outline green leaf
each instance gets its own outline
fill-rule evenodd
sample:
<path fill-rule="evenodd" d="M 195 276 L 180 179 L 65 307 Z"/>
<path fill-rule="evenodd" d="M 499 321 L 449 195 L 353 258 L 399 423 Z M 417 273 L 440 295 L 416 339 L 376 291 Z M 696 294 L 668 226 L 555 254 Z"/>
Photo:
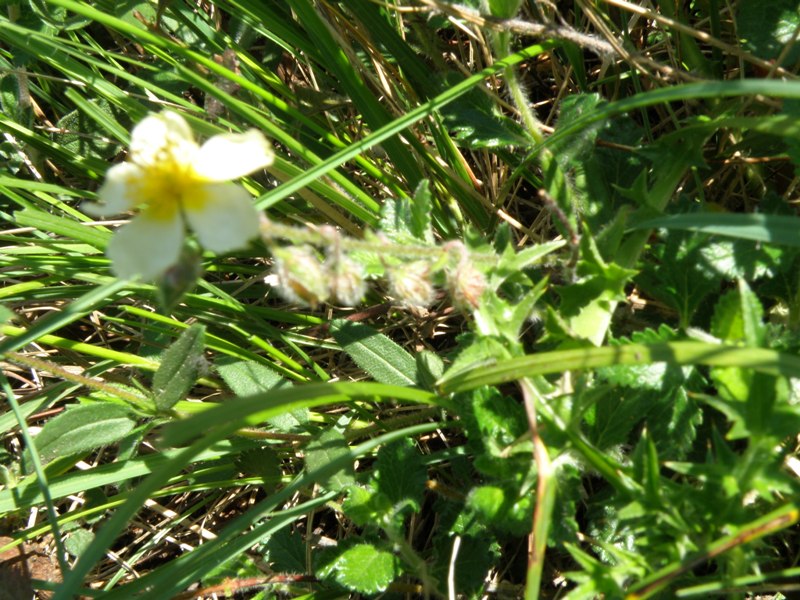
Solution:
<path fill-rule="evenodd" d="M 0 304 L 0 325 L 3 325 L 10 321 L 15 315 L 14 311 L 8 308 L 7 306 Z M 441 373 L 435 377 L 441 376 Z"/>
<path fill-rule="evenodd" d="M 415 358 L 386 336 L 363 324 L 341 319 L 331 321 L 330 332 L 343 349 L 358 366 L 379 382 L 393 385 L 410 386 L 416 385 L 419 378 Z"/>
<path fill-rule="evenodd" d="M 305 453 L 305 465 L 307 471 L 313 472 L 334 461 L 350 454 L 348 445 L 342 433 L 337 428 L 330 428 L 322 433 L 307 445 Z M 340 469 L 335 473 L 320 481 L 320 485 L 329 490 L 340 491 L 355 483 L 353 463 L 351 461 L 347 466 Z"/>
<path fill-rule="evenodd" d="M 522 4 L 522 0 L 488 0 L 486 3 L 492 16 L 502 19 L 509 19 L 515 17 Z"/>
<path fill-rule="evenodd" d="M 703 421 L 703 413 L 693 396 L 689 396 L 685 387 L 680 386 L 667 393 L 661 392 L 652 394 L 650 403 L 645 420 L 652 440 L 662 459 L 667 460 L 683 460 L 692 448 L 697 436 L 697 429 Z"/>
<path fill-rule="evenodd" d="M 234 394 L 243 397 L 291 385 L 278 372 L 263 364 L 253 361 L 241 360 L 230 357 L 222 357 L 215 365 L 217 371 Z"/>
<path fill-rule="evenodd" d="M 244 452 L 237 457 L 235 463 L 237 468 L 247 475 L 254 475 L 262 478 L 265 487 L 267 491 L 275 489 L 280 482 L 282 477 L 281 460 L 277 452 L 271 447 L 266 446 L 261 448 L 256 448 Z"/>
<path fill-rule="evenodd" d="M 349 487 L 347 497 L 342 504 L 342 509 L 345 515 L 357 525 L 363 527 L 379 523 L 384 516 L 390 514 L 392 506 L 388 499 L 384 495 L 380 494 L 370 487 L 357 485 Z"/>
<path fill-rule="evenodd" d="M 111 236 L 109 232 L 90 227 L 84 226 L 73 220 L 65 217 L 52 215 L 35 209 L 28 208 L 14 213 L 15 223 L 19 226 L 29 226 L 86 243 L 96 248 L 101 249 L 105 248 Z"/>
<path fill-rule="evenodd" d="M 652 251 L 652 260 L 647 261 L 641 273 L 636 277 L 636 281 L 643 291 L 675 309 L 679 313 L 681 327 L 688 327 L 695 313 L 702 307 L 707 296 L 720 288 L 723 279 L 713 266 L 705 257 L 704 253 L 708 251 L 708 242 L 704 235 L 690 235 L 671 231 L 665 238 L 664 242 L 654 247 Z"/>
<path fill-rule="evenodd" d="M 650 363 L 645 364 L 608 367 L 598 369 L 598 373 L 611 384 L 636 389 L 659 390 L 666 389 L 682 384 L 692 371 L 692 367 L 681 367 L 664 363 Z M 672 341 L 678 338 L 677 333 L 666 325 L 662 324 L 657 331 L 650 329 L 633 333 L 629 339 L 611 340 L 610 345 L 615 346 L 627 343 L 638 343 L 647 344 Z"/>
<path fill-rule="evenodd" d="M 94 534 L 92 531 L 82 528 L 77 528 L 69 532 L 69 533 L 64 541 L 64 547 L 73 557 L 78 558 L 82 555 L 83 552 L 94 539 Z"/>
<path fill-rule="evenodd" d="M 136 421 L 129 408 L 116 404 L 106 403 L 102 404 L 89 404 L 70 407 L 62 414 L 47 422 L 35 439 L 36 448 L 42 460 L 48 462 L 58 457 L 80 454 L 120 440 L 136 427 Z"/>
<path fill-rule="evenodd" d="M 606 125 L 606 121 L 597 121 L 576 135 L 565 137 L 557 141 L 552 147 L 552 151 L 560 167 L 566 172 L 573 170 L 583 162 L 594 151 L 595 143 L 599 133 Z M 577 119 L 596 110 L 606 102 L 597 94 L 577 94 L 566 97 L 561 103 L 559 119 L 557 124 L 556 131 L 561 123 L 568 125 L 572 123 Z"/>
<path fill-rule="evenodd" d="M 152 391 L 154 401 L 158 409 L 162 411 L 168 411 L 174 404 L 183 399 L 194 384 L 200 373 L 206 366 L 203 354 L 205 339 L 205 325 L 196 324 L 185 330 L 182 334 L 164 353 L 159 367 L 153 378 Z"/>
<path fill-rule="evenodd" d="M 376 594 L 385 590 L 394 579 L 400 575 L 400 569 L 398 561 L 392 553 L 373 544 L 367 543 L 358 543 L 348 548 L 343 552 L 332 562 L 320 569 L 320 576 L 327 578 L 332 577 L 341 585 L 348 589 L 365 594 Z"/>
<path fill-rule="evenodd" d="M 469 393 L 455 395 L 454 401 L 464 422 L 469 448 L 475 457 L 474 464 L 475 468 L 487 477 L 520 480 L 527 474 L 531 467 L 531 445 L 524 437 L 528 430 L 527 418 L 521 404 L 512 398 L 503 395 L 495 388 L 485 387 Z"/>
<path fill-rule="evenodd" d="M 446 536 L 442 535 L 435 539 L 436 549 L 436 561 L 432 574 L 441 582 L 447 581 L 452 567 L 455 578 L 455 587 L 459 595 L 474 599 L 485 597 L 481 594 L 490 571 L 501 557 L 501 547 L 496 540 L 491 538 L 487 535 L 480 537 L 465 535 L 460 536 L 456 554 L 456 537 L 452 535 Z"/>
<path fill-rule="evenodd" d="M 528 147 L 533 143 L 523 127 L 498 111 L 496 104 L 483 90 L 473 89 L 440 110 L 443 124 L 451 133 L 460 146 L 475 150 L 483 148 Z M 454 78 L 449 76 L 445 78 L 445 85 L 449 85 Z"/>
<path fill-rule="evenodd" d="M 383 447 L 379 450 L 376 465 L 376 485 L 377 491 L 385 495 L 396 509 L 402 505 L 410 505 L 415 512 L 421 510 L 422 499 L 427 477 L 427 470 L 423 464 L 421 454 L 412 440 L 406 439 Z"/>
<path fill-rule="evenodd" d="M 429 390 L 433 390 L 435 383 L 444 374 L 444 362 L 438 354 L 427 350 L 423 350 L 416 355 L 415 358 L 417 368 L 418 384 L 423 388 Z"/>
<path fill-rule="evenodd" d="M 391 241 L 401 244 L 430 244 L 434 242 L 431 224 L 432 198 L 428 181 L 423 179 L 415 190 L 413 200 L 406 197 L 400 198 L 392 198 L 385 201 L 381 209 L 380 230 Z"/>
<path fill-rule="evenodd" d="M 409 229 L 412 235 L 419 240 L 425 243 L 430 244 L 434 243 L 431 217 L 433 204 L 429 181 L 426 179 L 420 182 L 414 192 L 409 223 Z"/>
<path fill-rule="evenodd" d="M 274 572 L 283 573 L 306 573 L 306 545 L 301 535 L 294 532 L 286 526 L 270 536 L 263 549 L 265 559 L 270 565 Z"/>
<path fill-rule="evenodd" d="M 771 0 L 767 6 L 759 0 L 741 0 L 737 4 L 737 10 L 736 19 L 737 31 L 747 50 L 763 59 L 776 59 L 782 52 L 784 47 L 794 39 L 795 32 L 800 24 L 800 12 L 796 0 Z M 796 44 L 783 59 L 783 65 L 790 65 L 796 62 L 800 57 L 800 48 Z"/>
<path fill-rule="evenodd" d="M 466 504 L 466 509 L 473 512 L 479 521 L 501 532 L 516 536 L 530 529 L 533 510 L 533 504 L 530 496 L 518 497 L 518 493 L 498 485 L 485 485 L 476 487 L 469 494 Z"/>
<path fill-rule="evenodd" d="M 735 344 L 740 343 L 753 347 L 762 346 L 765 340 L 766 328 L 763 322 L 764 311 L 759 300 L 744 280 L 739 279 L 739 290 L 733 290 L 722 296 L 716 304 L 711 322 L 710 333 L 721 340 Z"/>
<path fill-rule="evenodd" d="M 245 397 L 273 390 L 281 389 L 292 385 L 279 374 L 268 366 L 254 361 L 240 360 L 230 357 L 222 357 L 215 365 L 217 371 L 234 394 L 240 397 Z M 275 428 L 284 432 L 292 432 L 302 428 L 309 420 L 309 412 L 307 408 L 299 408 L 271 418 L 266 421 Z"/>
<path fill-rule="evenodd" d="M 649 229 L 664 228 L 708 233 L 772 244 L 794 247 L 800 247 L 800 237 L 796 234 L 800 226 L 800 218 L 795 216 L 755 213 L 719 213 L 713 212 L 701 213 L 684 213 L 650 219 L 631 225 L 631 229 Z"/>
<path fill-rule="evenodd" d="M 115 108 L 106 100 L 102 98 L 85 99 L 74 90 L 69 90 L 67 94 L 80 108 L 65 115 L 55 124 L 59 132 L 53 135 L 55 141 L 59 142 L 65 150 L 79 156 L 88 156 L 105 160 L 113 158 L 120 150 L 121 146 L 118 140 L 127 138 L 126 128 L 120 125 L 120 121 L 130 126 L 130 119 L 121 109 Z M 109 139 L 109 134 L 113 135 L 116 139 Z"/>
<path fill-rule="evenodd" d="M 205 586 L 224 584 L 228 580 L 246 579 L 263 575 L 255 561 L 245 553 L 240 553 L 227 560 L 222 561 L 203 574 L 202 581 Z M 233 596 L 233 589 L 228 593 Z"/>

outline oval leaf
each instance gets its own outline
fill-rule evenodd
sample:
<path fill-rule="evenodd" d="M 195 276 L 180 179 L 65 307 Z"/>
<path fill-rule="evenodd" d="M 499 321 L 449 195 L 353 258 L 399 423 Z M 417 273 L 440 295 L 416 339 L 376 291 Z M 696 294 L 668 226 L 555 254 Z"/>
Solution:
<path fill-rule="evenodd" d="M 341 319 L 335 319 L 330 326 L 330 332 L 345 352 L 353 359 L 356 364 L 373 377 L 376 381 L 392 385 L 411 386 L 416 385 L 418 378 L 417 364 L 414 357 L 386 336 L 365 325 Z"/>
<path fill-rule="evenodd" d="M 117 442 L 130 432 L 137 425 L 134 417 L 126 407 L 114 404 L 89 404 L 70 408 L 47 423 L 35 439 L 36 448 L 42 460 L 48 462 L 60 456 L 77 454 L 90 451 L 101 446 Z"/>

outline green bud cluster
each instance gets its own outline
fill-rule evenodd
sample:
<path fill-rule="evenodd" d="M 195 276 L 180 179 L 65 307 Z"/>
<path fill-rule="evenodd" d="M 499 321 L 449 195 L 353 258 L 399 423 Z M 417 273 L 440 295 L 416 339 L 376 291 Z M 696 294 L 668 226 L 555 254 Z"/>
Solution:
<path fill-rule="evenodd" d="M 264 281 L 274 287 L 287 302 L 314 308 L 323 303 L 332 301 L 342 306 L 355 306 L 362 301 L 367 290 L 367 280 L 385 277 L 388 283 L 388 294 L 398 305 L 413 309 L 429 308 L 437 298 L 437 286 L 443 286 L 448 292 L 455 306 L 464 312 L 476 309 L 488 284 L 484 271 L 496 262 L 496 255 L 471 254 L 462 242 L 448 242 L 442 245 L 401 243 L 373 234 L 362 240 L 346 237 L 333 227 L 292 227 L 265 220 L 261 228 L 262 236 L 274 256 L 273 271 Z"/>

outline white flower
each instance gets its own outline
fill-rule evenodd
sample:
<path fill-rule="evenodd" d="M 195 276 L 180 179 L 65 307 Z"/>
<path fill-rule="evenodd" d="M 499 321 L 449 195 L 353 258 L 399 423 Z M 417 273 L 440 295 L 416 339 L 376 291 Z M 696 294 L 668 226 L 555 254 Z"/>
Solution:
<path fill-rule="evenodd" d="M 259 217 L 249 194 L 244 188 L 229 181 L 270 165 L 275 157 L 265 137 L 255 129 L 242 134 L 216 135 L 200 146 L 196 143 L 188 123 L 177 113 L 166 111 L 145 118 L 132 130 L 129 161 L 112 167 L 98 193 L 100 202 L 87 207 L 87 212 L 99 216 L 108 216 L 138 208 L 139 214 L 116 232 L 107 249 L 115 274 L 122 278 L 140 277 L 153 280 L 178 261 L 188 224 L 204 247 L 220 254 L 245 247 L 250 240 L 258 235 Z"/>

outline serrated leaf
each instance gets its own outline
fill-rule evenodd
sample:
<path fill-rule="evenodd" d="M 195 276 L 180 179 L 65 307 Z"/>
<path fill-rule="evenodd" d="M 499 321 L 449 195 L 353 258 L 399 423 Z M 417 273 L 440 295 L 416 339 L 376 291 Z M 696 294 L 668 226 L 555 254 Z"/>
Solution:
<path fill-rule="evenodd" d="M 160 365 L 153 378 L 152 391 L 154 401 L 158 409 L 162 411 L 167 411 L 176 403 L 184 398 L 196 381 L 201 370 L 205 368 L 205 361 L 203 357 L 203 352 L 205 340 L 205 325 L 195 324 L 184 331 L 181 335 L 163 354 Z"/>
<path fill-rule="evenodd" d="M 417 244 L 427 242 L 430 224 L 428 216 L 428 223 L 420 213 L 425 207 L 426 200 L 430 203 L 430 194 L 423 192 L 418 188 L 420 207 L 415 206 L 418 201 L 416 196 L 413 201 L 407 198 L 394 198 L 386 200 L 381 208 L 380 231 L 386 238 L 398 244 Z M 428 185 L 424 180 L 420 185 Z M 432 241 L 432 232 L 429 237 Z"/>
<path fill-rule="evenodd" d="M 136 421 L 128 407 L 115 404 L 88 404 L 68 408 L 65 412 L 46 423 L 35 439 L 36 448 L 42 460 L 48 462 L 58 457 L 80 454 L 120 440 L 136 427 Z"/>
<path fill-rule="evenodd" d="M 487 476 L 504 480 L 520 480 L 525 477 L 532 465 L 530 460 L 531 444 L 523 438 L 528 429 L 527 419 L 520 403 L 502 394 L 494 388 L 484 387 L 468 393 L 458 394 L 453 398 L 464 422 L 468 441 L 468 446 L 475 455 L 474 466 L 478 471 Z"/>
<path fill-rule="evenodd" d="M 640 423 L 648 407 L 647 404 L 650 397 L 645 391 L 631 390 L 616 390 L 612 389 L 607 390 L 595 403 L 594 420 L 589 430 L 589 437 L 593 444 L 600 450 L 606 450 L 627 442 L 635 426 Z"/>
<path fill-rule="evenodd" d="M 466 501 L 466 509 L 475 513 L 477 520 L 501 532 L 513 535 L 518 535 L 530 527 L 533 505 L 530 496 L 525 496 L 520 498 L 516 492 L 498 485 L 486 485 L 473 488 Z"/>
<path fill-rule="evenodd" d="M 689 325 L 695 313 L 702 305 L 707 296 L 719 289 L 723 278 L 704 258 L 702 252 L 708 250 L 707 236 L 686 234 L 672 231 L 665 236 L 664 242 L 653 248 L 653 260 L 647 261 L 642 271 L 635 279 L 643 291 L 675 309 L 679 313 L 681 327 L 685 327 Z"/>
<path fill-rule="evenodd" d="M 336 560 L 323 571 L 323 576 L 328 578 L 332 575 L 337 582 L 348 589 L 365 594 L 374 594 L 384 591 L 401 573 L 398 561 L 392 553 L 369 543 L 359 543 L 348 548 L 338 556 Z"/>
<path fill-rule="evenodd" d="M 60 118 L 56 124 L 58 132 L 53 134 L 54 140 L 58 142 L 68 151 L 78 156 L 99 158 L 105 160 L 112 159 L 119 151 L 120 145 L 117 141 L 108 139 L 108 132 L 98 125 L 97 121 L 86 114 L 83 110 L 77 109 Z M 116 109 L 107 101 L 101 98 L 94 98 L 87 101 L 75 94 L 85 109 L 101 114 L 110 122 L 117 123 L 121 120 L 127 121 L 123 111 Z"/>
<path fill-rule="evenodd" d="M 598 369 L 598 373 L 611 384 L 636 389 L 642 389 L 657 390 L 666 389 L 682 384 L 691 372 L 692 367 L 679 367 L 665 363 L 651 363 L 649 364 L 633 365 L 609 367 Z M 611 345 L 620 345 L 626 343 L 640 343 L 647 344 L 671 341 L 678 339 L 677 333 L 667 326 L 662 324 L 657 331 L 650 329 L 633 333 L 629 339 L 612 340 Z"/>
<path fill-rule="evenodd" d="M 270 565 L 274 572 L 285 573 L 303 573 L 307 572 L 306 561 L 306 545 L 301 535 L 293 532 L 287 527 L 280 530 L 270 536 L 263 549 L 265 559 Z"/>
<path fill-rule="evenodd" d="M 401 505 L 410 505 L 415 512 L 421 509 L 422 498 L 427 478 L 427 471 L 422 461 L 421 455 L 414 442 L 410 438 L 392 443 L 379 449 L 376 465 L 376 485 L 377 491 L 385 495 L 394 507 Z"/>
<path fill-rule="evenodd" d="M 760 302 L 743 279 L 739 281 L 739 290 L 732 290 L 721 297 L 715 307 L 710 329 L 711 334 L 724 341 L 736 344 L 743 343 L 752 347 L 757 347 L 762 345 L 766 331 L 763 321 L 764 312 Z"/>
<path fill-rule="evenodd" d="M 234 394 L 240 397 L 244 397 L 276 389 L 280 389 L 292 385 L 279 374 L 268 366 L 254 361 L 242 360 L 225 357 L 216 362 L 217 371 Z M 287 432 L 296 431 L 309 422 L 309 410 L 303 407 L 269 419 L 268 423 L 280 431 Z"/>
<path fill-rule="evenodd" d="M 257 448 L 243 452 L 237 457 L 235 463 L 237 468 L 247 475 L 261 477 L 267 490 L 272 490 L 280 483 L 282 475 L 281 464 L 281 460 L 274 448 L 268 447 Z"/>
<path fill-rule="evenodd" d="M 425 179 L 420 182 L 415 190 L 411 207 L 411 211 L 409 228 L 413 236 L 423 242 L 430 244 L 434 242 L 431 217 L 432 213 L 432 195 L 430 189 L 429 181 Z"/>
<path fill-rule="evenodd" d="M 683 460 L 692 448 L 697 435 L 697 429 L 703 421 L 703 413 L 695 400 L 688 395 L 684 387 L 678 387 L 668 394 L 660 393 L 654 396 L 646 417 L 647 426 L 651 438 L 662 459 L 667 460 Z"/>
<path fill-rule="evenodd" d="M 342 509 L 345 515 L 357 525 L 362 527 L 379 522 L 381 518 L 391 510 L 391 504 L 387 498 L 381 496 L 372 488 L 359 485 L 354 485 L 349 488 L 347 497 L 342 504 Z"/>
<path fill-rule="evenodd" d="M 342 348 L 355 363 L 377 381 L 381 383 L 404 386 L 415 386 L 419 378 L 415 358 L 386 336 L 363 324 L 337 318 L 330 323 L 330 332 Z"/>
<path fill-rule="evenodd" d="M 323 432 L 307 445 L 305 453 L 306 471 L 313 472 L 338 459 L 350 455 L 350 449 L 342 433 L 335 427 Z M 320 482 L 323 487 L 329 490 L 341 491 L 355 483 L 353 463 L 351 462 Z"/>

